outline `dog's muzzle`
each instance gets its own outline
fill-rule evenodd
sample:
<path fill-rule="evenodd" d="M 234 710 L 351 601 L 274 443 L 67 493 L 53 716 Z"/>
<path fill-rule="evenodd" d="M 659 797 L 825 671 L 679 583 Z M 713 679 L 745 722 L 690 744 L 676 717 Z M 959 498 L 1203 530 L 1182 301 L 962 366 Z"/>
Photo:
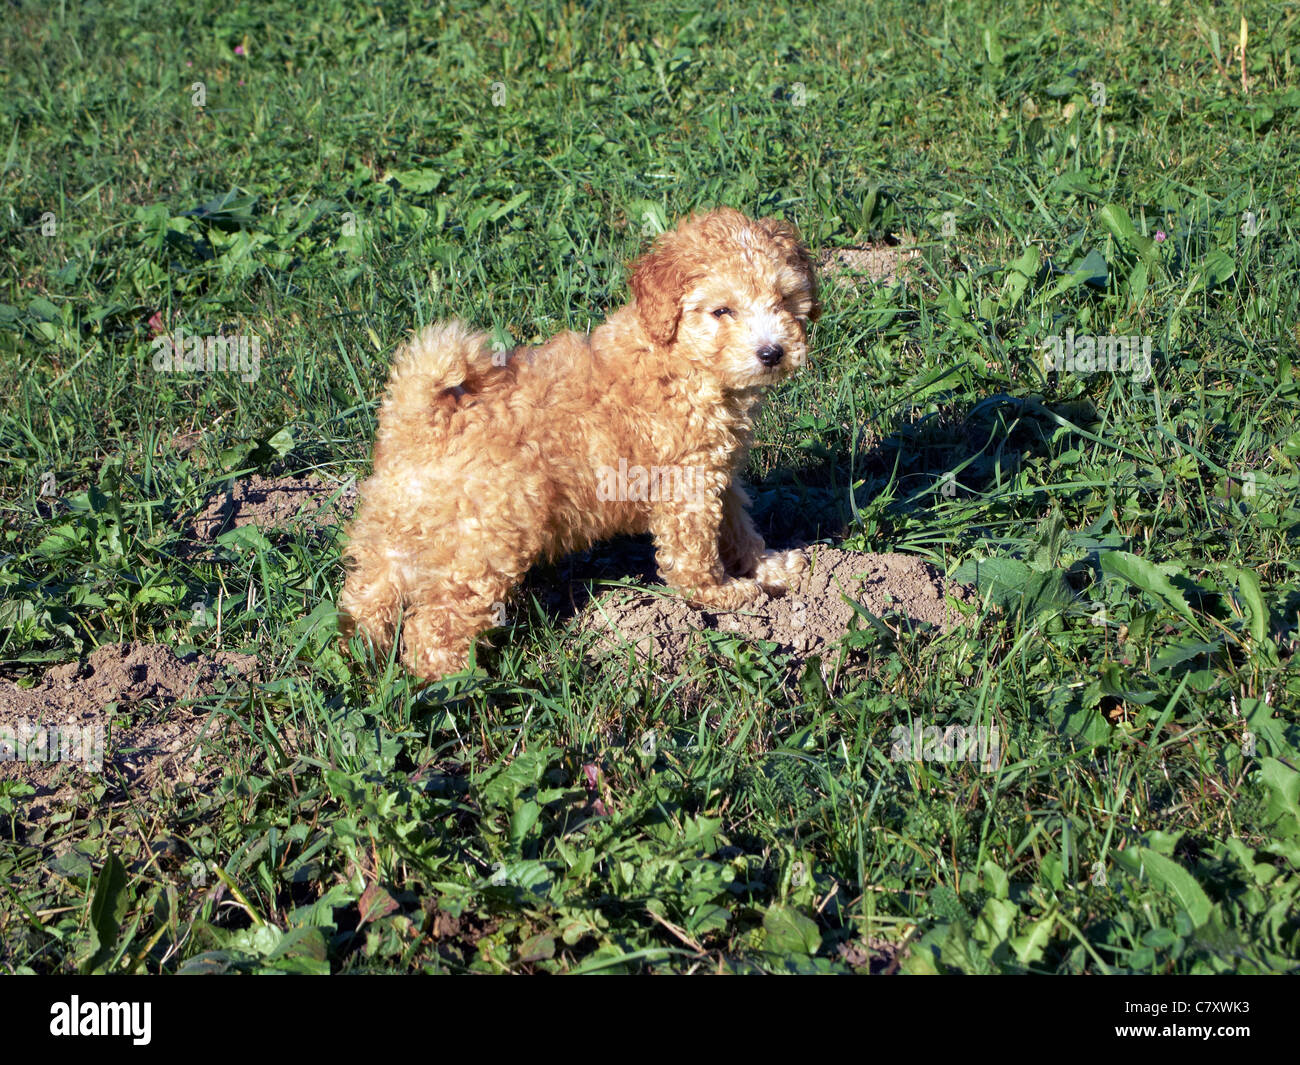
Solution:
<path fill-rule="evenodd" d="M 784 346 L 777 344 L 762 346 L 756 353 L 758 359 L 765 367 L 774 368 L 781 362 L 785 355 Z"/>

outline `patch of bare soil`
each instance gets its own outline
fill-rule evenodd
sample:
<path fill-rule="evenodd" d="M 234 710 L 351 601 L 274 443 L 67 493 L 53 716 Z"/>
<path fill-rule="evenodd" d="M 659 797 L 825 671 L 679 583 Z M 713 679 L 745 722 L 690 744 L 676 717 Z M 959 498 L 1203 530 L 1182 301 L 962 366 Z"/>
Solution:
<path fill-rule="evenodd" d="M 916 622 L 946 631 L 960 623 L 963 615 L 948 599 L 969 603 L 973 590 L 945 577 L 929 563 L 910 555 L 860 553 L 819 546 L 805 549 L 811 563 L 798 584 L 783 597 L 764 599 L 743 612 L 719 612 L 697 609 L 664 589 L 647 592 L 619 589 L 600 595 L 583 608 L 574 623 L 580 633 L 594 634 L 591 653 L 596 658 L 633 651 L 639 661 L 651 660 L 666 675 L 681 672 L 701 648 L 702 632 L 710 630 L 735 635 L 747 641 L 769 641 L 799 660 L 832 652 L 858 615 L 849 599 L 890 625 Z"/>
<path fill-rule="evenodd" d="M 850 286 L 866 281 L 879 284 L 892 284 L 900 280 L 906 285 L 913 261 L 920 258 L 920 250 L 902 245 L 881 244 L 860 247 L 826 249 L 818 256 L 818 270 L 834 284 Z"/>
<path fill-rule="evenodd" d="M 85 661 L 54 666 L 31 688 L 0 679 L 0 780 L 22 780 L 37 789 L 27 810 L 27 820 L 36 820 L 54 809 L 76 804 L 99 783 L 146 793 L 159 783 L 210 786 L 220 775 L 220 769 L 193 758 L 209 714 L 174 704 L 219 691 L 253 677 L 257 668 L 256 656 L 224 652 L 211 659 L 192 652 L 181 656 L 165 646 L 135 642 L 98 647 Z"/>
<path fill-rule="evenodd" d="M 355 506 L 358 492 L 355 479 L 342 483 L 330 482 L 314 476 L 272 478 L 255 475 L 235 482 L 223 493 L 212 498 L 194 521 L 188 534 L 199 543 L 210 543 L 224 532 L 251 524 L 261 529 L 289 528 L 299 524 L 336 525 L 348 520 Z"/>
<path fill-rule="evenodd" d="M 887 940 L 874 938 L 864 941 L 855 941 L 840 944 L 837 951 L 840 958 L 859 972 L 875 975 L 890 975 L 896 973 L 901 963 L 907 955 L 906 947 L 902 944 Z"/>

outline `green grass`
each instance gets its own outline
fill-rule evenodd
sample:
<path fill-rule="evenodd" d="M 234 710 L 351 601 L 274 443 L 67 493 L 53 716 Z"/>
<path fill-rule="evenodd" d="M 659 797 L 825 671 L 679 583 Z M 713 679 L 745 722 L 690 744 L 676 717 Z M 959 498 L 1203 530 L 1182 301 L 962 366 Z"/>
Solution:
<path fill-rule="evenodd" d="M 1300 783 L 1297 360 L 1300 15 L 1292 5 L 1036 5 L 1017 15 L 991 2 L 696 6 L 652 0 L 630 16 L 612 4 L 543 4 L 522 15 L 472 3 L 177 5 L 178 16 L 117 0 L 99 5 L 10 4 L 0 55 L 0 458 L 0 656 L 21 675 L 123 638 L 257 653 L 266 675 L 248 696 L 209 698 L 228 771 L 216 792 L 137 794 L 130 806 L 24 826 L 25 788 L 0 784 L 0 963 L 6 971 L 265 969 L 328 971 L 848 970 L 863 942 L 907 943 L 906 971 L 1177 972 L 1295 970 L 1300 949 Z M 812 669 L 792 685 L 762 648 L 719 646 L 673 686 L 587 666 L 555 621 L 521 603 L 493 669 L 417 692 L 396 669 L 348 670 L 332 640 L 339 547 L 332 533 L 232 537 L 214 560 L 187 557 L 180 530 L 210 495 L 249 470 L 364 476 L 388 354 L 413 325 L 455 314 L 525 343 L 595 322 L 624 299 L 624 268 L 659 221 L 720 203 L 791 218 L 819 250 L 902 234 L 924 249 L 923 286 L 828 291 L 810 372 L 782 388 L 761 421 L 751 472 L 768 530 L 920 554 L 979 583 L 982 606 L 955 634 L 858 632 L 829 689 Z M 154 374 L 149 320 L 201 334 L 240 330 L 262 338 L 261 376 Z M 1153 375 L 1043 373 L 1043 339 L 1067 334 L 1152 336 Z M 998 727 L 1003 765 L 891 760 L 891 730 L 912 724 Z M 222 626 L 192 627 L 194 602 L 221 599 Z M 1243 12 L 1250 25 L 1244 94 L 1234 46 Z M 52 473 L 61 504 L 39 498 Z"/>

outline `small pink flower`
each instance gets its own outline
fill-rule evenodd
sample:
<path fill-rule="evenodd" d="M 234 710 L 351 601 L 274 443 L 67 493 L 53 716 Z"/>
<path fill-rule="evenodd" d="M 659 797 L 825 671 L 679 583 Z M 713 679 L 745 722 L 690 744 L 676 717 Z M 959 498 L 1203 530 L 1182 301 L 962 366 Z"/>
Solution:
<path fill-rule="evenodd" d="M 599 777 L 599 770 L 596 765 L 589 763 L 582 766 L 586 786 L 588 790 L 595 790 L 597 786 Z"/>
<path fill-rule="evenodd" d="M 192 68 L 193 66 L 193 61 L 191 60 L 187 60 L 186 64 L 187 68 Z"/>
<path fill-rule="evenodd" d="M 245 47 L 241 44 L 242 45 L 236 45 L 234 49 L 234 53 L 241 56 L 246 54 Z"/>
<path fill-rule="evenodd" d="M 1157 230 L 1154 238 L 1157 243 L 1163 243 L 1167 238 L 1166 233 L 1162 230 Z"/>
<path fill-rule="evenodd" d="M 245 83 L 244 79 L 240 78 L 238 82 L 238 86 L 243 86 Z"/>
<path fill-rule="evenodd" d="M 157 311 L 148 319 L 148 326 L 152 335 L 157 336 L 166 332 L 166 328 L 163 322 L 161 312 Z"/>

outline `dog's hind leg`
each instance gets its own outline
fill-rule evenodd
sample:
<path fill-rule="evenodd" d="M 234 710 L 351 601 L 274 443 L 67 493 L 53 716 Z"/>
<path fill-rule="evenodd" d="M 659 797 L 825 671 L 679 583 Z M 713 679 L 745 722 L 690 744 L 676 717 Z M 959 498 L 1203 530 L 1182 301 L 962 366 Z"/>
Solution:
<path fill-rule="evenodd" d="M 340 634 L 345 638 L 360 634 L 369 637 L 378 653 L 385 654 L 391 649 L 398 622 L 402 613 L 401 590 L 392 568 L 381 559 L 354 556 L 354 567 L 348 573 L 337 601 Z"/>
<path fill-rule="evenodd" d="M 469 653 L 476 630 L 462 618 L 451 615 L 441 604 L 427 602 L 409 607 L 404 614 L 401 638 L 401 661 L 410 673 L 425 680 L 433 680 L 463 670 L 468 663 Z"/>
<path fill-rule="evenodd" d="M 505 623 L 505 603 L 515 581 L 503 577 L 495 581 L 476 582 L 473 589 L 457 589 L 454 599 L 447 597 L 445 586 L 438 589 L 437 594 L 413 595 L 404 610 L 401 637 L 403 663 L 410 672 L 426 680 L 432 680 L 467 668 L 471 648 L 482 632 Z"/>
<path fill-rule="evenodd" d="M 407 582 L 402 632 L 403 662 L 412 673 L 429 680 L 466 668 L 471 648 L 484 631 L 504 624 L 506 603 L 534 560 L 541 554 L 542 533 L 534 518 L 538 508 L 532 503 L 540 489 L 536 479 L 506 474 L 477 486 L 474 508 L 460 522 L 476 521 L 480 510 L 494 515 L 494 533 L 461 540 L 459 552 L 453 539 L 429 543 L 426 554 L 413 557 L 413 577 Z"/>

